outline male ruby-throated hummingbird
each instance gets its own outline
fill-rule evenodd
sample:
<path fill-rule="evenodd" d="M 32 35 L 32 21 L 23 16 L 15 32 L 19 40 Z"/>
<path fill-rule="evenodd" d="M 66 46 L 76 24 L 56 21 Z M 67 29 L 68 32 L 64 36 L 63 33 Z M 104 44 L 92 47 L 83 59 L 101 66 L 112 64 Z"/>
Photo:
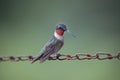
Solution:
<path fill-rule="evenodd" d="M 71 33 L 67 28 L 66 25 L 62 24 L 58 24 L 57 26 L 56 24 L 56 28 L 54 34 L 51 38 L 45 45 L 41 50 L 37 56 L 32 60 L 32 63 L 38 60 L 40 60 L 40 62 L 43 62 L 47 60 L 50 56 L 51 55 L 58 52 L 62 47 L 64 43 L 64 36 L 63 36 L 65 31 Z M 73 33 L 72 36 L 74 37 Z"/>

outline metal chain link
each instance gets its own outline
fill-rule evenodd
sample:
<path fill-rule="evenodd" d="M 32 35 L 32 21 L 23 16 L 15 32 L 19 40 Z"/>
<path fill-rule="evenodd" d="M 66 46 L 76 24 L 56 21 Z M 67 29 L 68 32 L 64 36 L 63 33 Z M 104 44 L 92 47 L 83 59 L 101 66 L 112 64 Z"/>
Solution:
<path fill-rule="evenodd" d="M 114 55 L 110 54 L 111 53 L 98 52 L 93 55 L 89 54 L 82 54 L 78 53 L 74 55 L 69 55 L 65 54 L 67 55 L 63 54 L 61 54 L 57 53 L 59 54 L 54 54 L 49 57 L 48 60 L 90 60 L 94 59 L 101 60 L 108 60 L 115 59 L 120 60 L 120 53 L 118 53 Z M 34 58 L 34 56 L 0 56 L 0 62 L 13 61 L 13 62 L 24 61 L 32 61 Z"/>

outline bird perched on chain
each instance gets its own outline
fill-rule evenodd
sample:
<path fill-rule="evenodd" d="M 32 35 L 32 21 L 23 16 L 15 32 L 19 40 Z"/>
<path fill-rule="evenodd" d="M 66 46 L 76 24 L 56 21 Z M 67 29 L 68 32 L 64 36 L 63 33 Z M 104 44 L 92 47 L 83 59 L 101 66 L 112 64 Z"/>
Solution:
<path fill-rule="evenodd" d="M 68 29 L 65 24 L 59 24 L 55 26 L 57 27 L 56 28 L 53 35 L 50 40 L 46 43 L 37 56 L 33 59 L 31 63 L 33 63 L 38 60 L 40 60 L 41 63 L 47 60 L 50 56 L 51 55 L 57 53 L 62 47 L 64 43 L 64 36 L 63 36 L 65 31 L 71 33 L 72 36 L 75 37 Z"/>

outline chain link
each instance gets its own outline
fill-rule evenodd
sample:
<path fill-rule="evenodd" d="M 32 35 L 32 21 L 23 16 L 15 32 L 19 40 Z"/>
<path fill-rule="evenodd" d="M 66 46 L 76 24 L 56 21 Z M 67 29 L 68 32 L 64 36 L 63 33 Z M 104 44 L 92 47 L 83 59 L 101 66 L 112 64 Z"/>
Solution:
<path fill-rule="evenodd" d="M 114 55 L 110 54 L 111 53 L 98 52 L 93 55 L 89 54 L 82 54 L 78 53 L 74 55 L 69 55 L 61 54 L 57 53 L 59 54 L 54 54 L 49 57 L 48 60 L 90 60 L 94 59 L 101 60 L 107 60 L 116 59 L 120 60 L 120 53 L 118 53 Z M 34 58 L 34 56 L 0 56 L 0 62 L 13 61 L 13 62 L 24 61 L 32 61 Z"/>

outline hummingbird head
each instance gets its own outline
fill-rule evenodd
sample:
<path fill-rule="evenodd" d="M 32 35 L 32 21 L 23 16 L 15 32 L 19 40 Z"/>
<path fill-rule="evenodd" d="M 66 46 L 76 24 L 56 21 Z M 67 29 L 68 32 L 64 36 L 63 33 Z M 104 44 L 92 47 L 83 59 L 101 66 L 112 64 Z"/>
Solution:
<path fill-rule="evenodd" d="M 65 31 L 69 33 L 74 37 L 76 37 L 66 26 L 65 24 L 59 24 L 55 26 L 57 27 L 56 28 L 55 33 L 60 36 L 64 36 L 63 35 Z"/>
<path fill-rule="evenodd" d="M 62 24 L 58 24 L 57 26 L 56 24 L 56 33 L 61 36 L 63 35 L 65 31 L 67 31 L 66 25 Z"/>
<path fill-rule="evenodd" d="M 57 29 L 60 30 L 66 31 L 67 29 L 65 24 L 58 24 L 56 27 L 56 31 Z"/>

